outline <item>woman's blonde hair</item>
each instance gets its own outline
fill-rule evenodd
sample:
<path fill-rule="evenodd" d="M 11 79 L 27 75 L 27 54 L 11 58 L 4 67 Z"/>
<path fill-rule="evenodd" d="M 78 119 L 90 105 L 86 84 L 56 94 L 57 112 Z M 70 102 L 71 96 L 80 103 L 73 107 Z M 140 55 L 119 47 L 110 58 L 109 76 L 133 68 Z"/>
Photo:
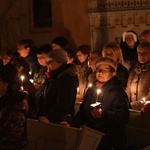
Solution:
<path fill-rule="evenodd" d="M 123 64 L 124 60 L 123 61 L 123 56 L 120 46 L 115 42 L 111 42 L 106 45 L 104 47 L 102 51 L 102 56 L 105 57 L 106 57 L 106 53 L 108 49 L 111 49 L 113 54 L 117 57 L 117 62 L 115 63 L 119 64 Z"/>

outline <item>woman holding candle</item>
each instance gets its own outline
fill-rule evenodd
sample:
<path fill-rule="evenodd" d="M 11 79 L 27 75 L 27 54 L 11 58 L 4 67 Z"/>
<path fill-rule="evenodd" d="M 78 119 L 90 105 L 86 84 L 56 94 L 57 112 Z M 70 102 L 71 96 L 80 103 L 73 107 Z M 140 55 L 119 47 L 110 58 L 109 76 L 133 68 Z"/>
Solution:
<path fill-rule="evenodd" d="M 138 62 L 134 68 L 130 72 L 128 81 L 126 91 L 128 95 L 130 103 L 131 103 L 132 108 L 136 110 L 140 110 L 143 106 L 143 103 L 141 103 L 142 98 L 146 97 L 146 100 L 150 100 L 150 42 L 141 42 L 137 48 L 138 60 Z"/>
<path fill-rule="evenodd" d="M 73 121 L 72 126 L 80 127 L 81 125 L 85 125 L 89 127 L 102 132 L 105 133 L 99 145 L 98 150 L 112 150 L 110 149 L 124 150 L 126 146 L 125 124 L 128 122 L 129 116 L 129 107 L 128 98 L 125 92 L 122 88 L 119 81 L 118 80 L 115 75 L 116 75 L 116 68 L 117 68 L 116 64 L 112 59 L 103 57 L 99 59 L 96 63 L 96 77 L 97 81 L 95 83 L 94 82 L 92 87 L 88 88 L 88 89 L 84 97 L 83 103 L 81 105 L 80 109 L 75 118 Z M 94 108 L 90 105 L 94 103 L 97 102 L 101 103 L 101 105 L 97 107 Z M 100 92 L 97 93 L 97 89 L 100 89 Z M 98 95 L 98 100 L 97 98 Z"/>

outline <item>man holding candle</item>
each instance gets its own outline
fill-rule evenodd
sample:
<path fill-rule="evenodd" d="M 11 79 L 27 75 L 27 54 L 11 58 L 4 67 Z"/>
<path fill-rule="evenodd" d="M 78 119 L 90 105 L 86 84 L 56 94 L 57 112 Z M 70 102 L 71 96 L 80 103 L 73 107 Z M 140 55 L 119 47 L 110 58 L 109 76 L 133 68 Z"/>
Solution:
<path fill-rule="evenodd" d="M 83 103 L 81 105 L 80 109 L 75 118 L 73 121 L 72 126 L 74 126 L 78 127 L 82 125 L 85 125 L 89 127 L 99 131 L 105 133 L 99 145 L 98 150 L 109 150 L 113 149 L 118 150 L 123 150 L 126 148 L 126 144 L 125 125 L 128 121 L 129 117 L 129 107 L 128 98 L 125 92 L 122 88 L 119 81 L 118 80 L 115 75 L 116 75 L 116 70 L 117 66 L 116 64 L 112 59 L 103 57 L 99 59 L 96 64 L 96 77 L 97 81 L 95 83 L 94 82 L 92 87 L 89 87 L 84 97 Z M 90 105 L 96 102 L 99 102 L 101 105 L 94 107 Z M 97 93 L 97 89 L 101 89 L 99 93 Z"/>

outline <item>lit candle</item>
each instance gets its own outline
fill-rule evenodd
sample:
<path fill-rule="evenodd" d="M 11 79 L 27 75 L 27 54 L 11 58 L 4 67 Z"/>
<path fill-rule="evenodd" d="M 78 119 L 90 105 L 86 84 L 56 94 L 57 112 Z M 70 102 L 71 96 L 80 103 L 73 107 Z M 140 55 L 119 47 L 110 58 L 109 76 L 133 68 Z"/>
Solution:
<path fill-rule="evenodd" d="M 98 101 L 99 93 L 100 95 L 101 91 L 100 89 L 97 89 L 97 93 L 96 102 Z"/>
<path fill-rule="evenodd" d="M 20 89 L 23 91 L 24 90 L 23 83 L 25 77 L 22 75 L 21 77 L 20 75 L 21 83 Z"/>
<path fill-rule="evenodd" d="M 101 104 L 102 103 L 98 102 L 98 98 L 100 93 L 101 93 L 101 89 L 97 89 L 97 93 L 96 91 L 97 94 L 95 103 L 93 103 L 89 106 L 95 107 Z"/>
<path fill-rule="evenodd" d="M 77 94 L 79 94 L 79 87 L 77 87 Z"/>
<path fill-rule="evenodd" d="M 33 72 L 29 71 L 29 75 L 32 75 L 32 73 Z"/>
<path fill-rule="evenodd" d="M 89 82 L 88 87 L 92 87 L 92 83 L 90 83 Z"/>
<path fill-rule="evenodd" d="M 141 98 L 143 99 L 139 101 L 142 103 L 145 103 L 146 102 L 146 98 L 144 97 Z"/>
<path fill-rule="evenodd" d="M 35 81 L 32 79 L 28 80 L 32 83 Z"/>
<path fill-rule="evenodd" d="M 143 98 L 139 101 L 145 105 L 148 105 L 146 104 L 150 103 L 150 100 L 147 99 L 147 97 L 141 97 Z"/>

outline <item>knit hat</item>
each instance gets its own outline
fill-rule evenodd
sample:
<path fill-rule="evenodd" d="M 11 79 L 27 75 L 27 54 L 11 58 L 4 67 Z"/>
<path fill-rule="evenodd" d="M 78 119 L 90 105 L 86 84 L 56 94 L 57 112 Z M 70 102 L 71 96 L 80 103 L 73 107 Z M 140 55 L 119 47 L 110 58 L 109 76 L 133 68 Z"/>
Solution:
<path fill-rule="evenodd" d="M 112 69 L 113 67 L 116 72 L 117 68 L 117 65 L 114 60 L 111 59 L 106 57 L 103 57 L 101 58 L 97 61 L 95 65 L 96 67 L 96 69 L 99 65 L 104 64 L 106 64 L 112 67 Z"/>
<path fill-rule="evenodd" d="M 60 63 L 65 64 L 67 63 L 67 52 L 61 49 L 55 49 L 57 50 L 53 50 L 48 53 L 47 56 L 48 57 L 55 60 L 56 61 Z"/>
<path fill-rule="evenodd" d="M 56 44 L 62 47 L 63 48 L 64 48 L 68 45 L 68 41 L 66 40 L 67 39 L 62 36 L 57 36 L 59 37 L 54 38 L 52 42 L 52 44 Z"/>

